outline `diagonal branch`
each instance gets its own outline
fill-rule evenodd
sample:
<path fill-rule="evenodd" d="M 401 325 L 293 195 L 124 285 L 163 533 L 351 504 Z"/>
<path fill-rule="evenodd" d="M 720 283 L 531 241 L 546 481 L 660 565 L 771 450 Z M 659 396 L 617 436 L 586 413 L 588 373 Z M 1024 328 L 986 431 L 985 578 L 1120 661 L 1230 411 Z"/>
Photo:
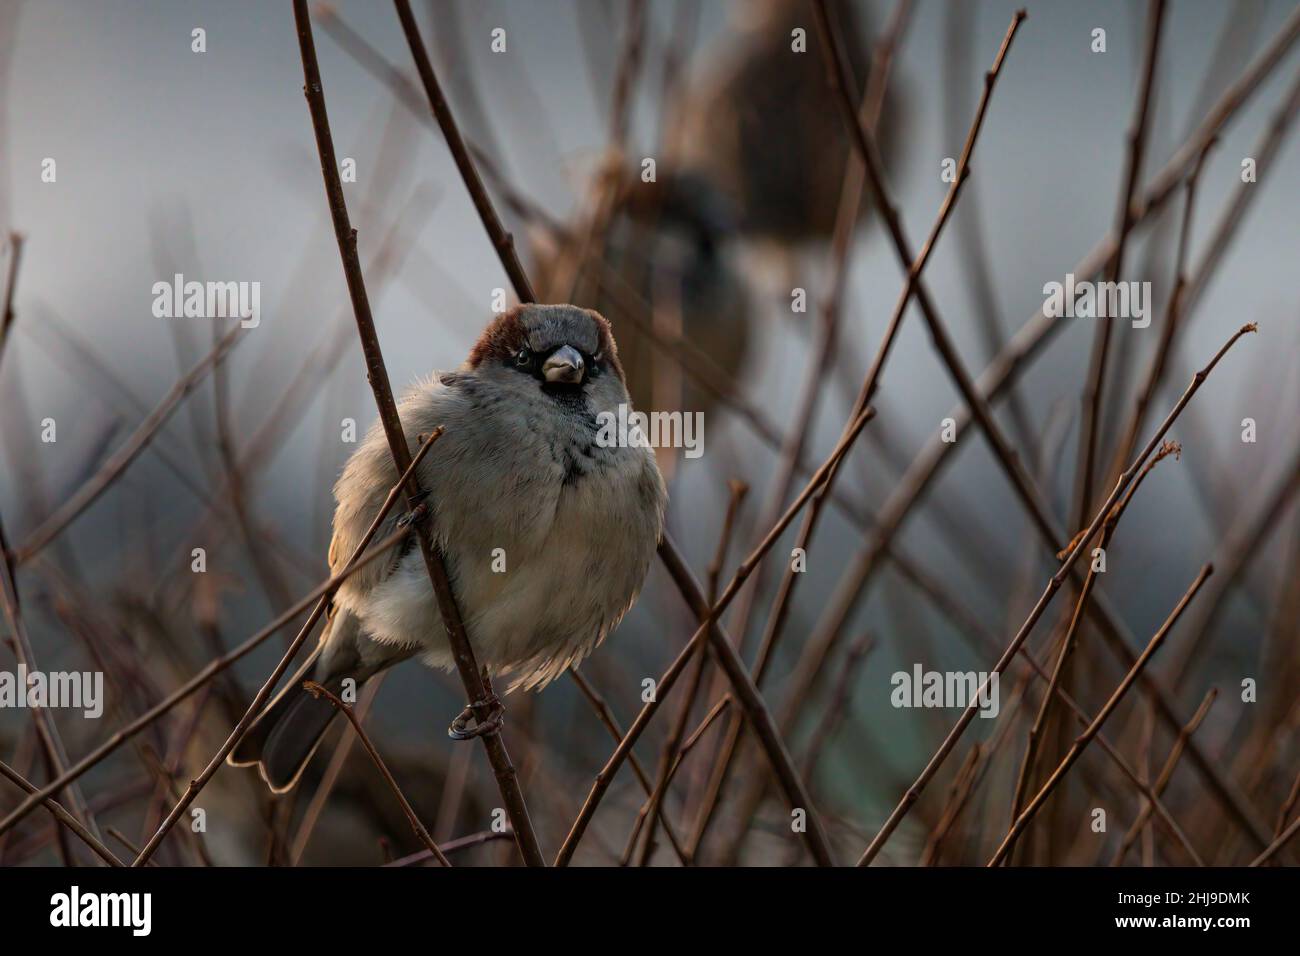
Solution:
<path fill-rule="evenodd" d="M 180 404 L 201 382 L 206 375 L 229 353 L 242 329 L 237 324 L 206 356 L 181 378 L 129 438 L 79 490 L 43 521 L 13 552 L 13 564 L 20 565 L 30 560 L 74 521 L 114 483 L 149 444 Z"/>
<path fill-rule="evenodd" d="M 304 89 L 312 119 L 331 216 L 363 350 L 369 380 L 397 473 L 406 472 L 411 462 L 411 455 L 393 396 L 376 331 L 357 253 L 356 234 L 350 223 L 331 134 L 306 0 L 294 0 L 293 6 L 305 79 Z M 422 556 L 432 585 L 453 657 L 470 705 L 481 724 L 487 721 L 489 689 L 480 671 L 456 602 L 443 557 L 423 521 L 416 521 L 415 526 Z M 522 856 L 528 865 L 543 865 L 543 860 L 514 768 L 499 733 L 488 733 L 481 736 Z M 422 493 L 413 471 L 404 480 L 409 508 L 414 510 Z M 409 5 L 404 12 L 410 19 Z"/>
<path fill-rule="evenodd" d="M 993 668 L 1000 675 L 1010 663 L 1067 578 L 1076 562 L 1100 527 L 1182 411 L 1226 353 L 1243 336 L 1258 329 L 1253 323 L 1238 330 L 1221 348 L 1204 368 L 1197 372 L 1179 400 L 1143 450 L 1119 479 L 1114 490 L 1098 511 L 1089 527 L 1077 537 L 1074 545 L 1048 583 L 1031 612 Z M 950 753 L 978 710 L 978 701 L 973 701 L 885 822 L 860 859 L 858 866 L 869 865 L 915 803 Z M 983 685 L 979 693 L 988 693 Z"/>
<path fill-rule="evenodd" d="M 413 830 L 429 851 L 444 867 L 450 867 L 451 863 L 441 851 L 405 796 L 352 709 L 328 689 L 313 681 L 305 681 L 302 686 L 309 693 L 316 697 L 324 697 L 335 709 L 343 714 L 352 726 L 358 738 L 397 799 Z"/>
<path fill-rule="evenodd" d="M 4 834 L 45 799 L 98 764 L 125 743 L 255 649 L 320 600 L 327 601 L 344 581 L 406 540 L 411 528 L 399 529 L 383 539 L 362 556 L 362 551 L 375 531 L 369 531 L 347 566 L 338 574 L 326 580 L 239 646 L 217 659 L 210 662 L 191 679 L 137 718 L 25 800 L 0 821 L 0 835 Z M 384 517 L 391 507 L 389 502 L 380 512 Z M 396 502 L 397 491 L 390 493 L 391 501 Z"/>
<path fill-rule="evenodd" d="M 702 625 L 686 648 L 690 650 L 707 634 L 748 716 L 758 726 L 769 757 L 793 804 L 808 811 L 808 826 L 804 834 L 816 859 L 825 866 L 831 861 L 826 839 L 786 748 L 779 738 L 767 708 L 729 640 L 723 634 L 715 619 L 735 597 L 735 592 L 809 497 L 823 485 L 873 412 L 863 408 L 834 452 L 809 481 L 808 485 L 772 533 L 739 568 L 718 604 L 706 615 L 701 613 Z M 394 0 L 428 96 L 477 209 L 521 301 L 535 302 L 533 290 L 518 262 L 512 241 L 501 226 L 440 89 L 406 0 Z M 647 705 L 603 770 L 556 862 L 566 864 L 607 786 L 657 707 L 657 700 Z M 692 592 L 688 567 L 673 541 L 665 534 L 658 551 L 684 598 L 698 613 L 706 604 L 697 584 Z M 680 671 L 670 667 L 672 682 Z M 296 12 L 302 0 L 294 0 Z"/>
<path fill-rule="evenodd" d="M 123 863 L 70 813 L 52 798 L 46 797 L 42 802 L 60 824 L 72 832 L 109 865 L 115 867 L 124 867 Z M 0 760 L 0 774 L 29 794 L 38 793 L 38 788 L 7 764 Z"/>
<path fill-rule="evenodd" d="M 1213 571 L 1212 566 L 1205 565 L 1123 680 L 1091 723 L 1075 740 L 1070 749 L 1038 793 L 1015 821 L 1001 844 L 988 863 L 990 867 L 997 866 L 1007 855 L 1015 839 L 1026 827 L 1090 742 L 1136 680 L 1139 674 L 1162 644 L 1185 609 Z"/>
<path fill-rule="evenodd" d="M 914 294 L 920 295 L 920 277 L 949 219 L 969 173 L 971 157 L 985 118 L 995 85 L 1012 42 L 1025 16 L 1020 10 L 1012 18 L 991 68 L 985 75 L 983 91 L 963 147 L 956 177 L 947 193 L 921 252 L 909 265 L 906 284 L 898 297 L 885 333 L 862 384 L 855 405 L 855 414 L 867 405 L 876 392 L 882 372 L 902 325 L 907 307 Z M 755 680 L 762 680 L 785 624 L 798 578 L 791 566 L 785 571 L 762 637 L 754 668 Z M 703 805 L 697 816 L 692 835 L 692 850 L 698 848 L 714 811 L 743 729 L 741 725 L 733 721 Z M 831 488 L 830 484 L 816 496 L 796 536 L 795 548 L 807 550 Z M 855 169 L 865 169 L 873 186 L 874 198 L 884 211 L 879 169 L 863 159 L 871 150 L 862 150 Z M 846 91 L 841 100 L 852 116 L 853 128 L 867 135 L 866 128 Z M 752 788 L 739 816 L 743 826 L 762 794 L 754 795 Z M 780 724 L 787 733 L 792 729 L 790 721 L 783 718 Z M 891 207 L 884 215 L 897 217 Z"/>

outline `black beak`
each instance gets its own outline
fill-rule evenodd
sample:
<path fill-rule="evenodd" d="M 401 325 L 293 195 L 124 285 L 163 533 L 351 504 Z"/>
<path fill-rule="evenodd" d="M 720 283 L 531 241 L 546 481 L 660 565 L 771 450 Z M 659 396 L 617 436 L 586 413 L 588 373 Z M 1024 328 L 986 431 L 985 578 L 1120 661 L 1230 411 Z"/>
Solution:
<path fill-rule="evenodd" d="M 555 350 L 546 360 L 542 368 L 543 377 L 547 383 L 557 383 L 578 384 L 583 381 L 585 364 L 581 354 L 571 346 L 565 345 Z"/>

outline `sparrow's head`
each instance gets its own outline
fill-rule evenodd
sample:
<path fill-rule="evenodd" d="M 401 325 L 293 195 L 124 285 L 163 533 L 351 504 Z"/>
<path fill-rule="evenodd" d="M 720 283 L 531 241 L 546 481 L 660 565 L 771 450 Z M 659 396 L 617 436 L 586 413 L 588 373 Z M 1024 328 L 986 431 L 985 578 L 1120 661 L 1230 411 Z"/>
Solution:
<path fill-rule="evenodd" d="M 594 412 L 626 402 L 626 385 L 609 324 L 598 312 L 569 305 L 524 304 L 499 315 L 485 329 L 471 351 L 466 366 L 512 386 L 538 389 L 545 395 L 566 403 L 586 399 Z"/>

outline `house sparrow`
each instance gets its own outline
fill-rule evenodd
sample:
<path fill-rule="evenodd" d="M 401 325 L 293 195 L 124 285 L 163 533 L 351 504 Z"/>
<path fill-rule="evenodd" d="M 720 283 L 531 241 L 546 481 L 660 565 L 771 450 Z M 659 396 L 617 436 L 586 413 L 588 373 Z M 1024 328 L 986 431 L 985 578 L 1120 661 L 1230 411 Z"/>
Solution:
<path fill-rule="evenodd" d="M 408 443 L 442 425 L 446 431 L 417 468 L 432 532 L 442 550 L 467 631 L 479 661 L 491 674 L 511 677 L 510 688 L 541 688 L 590 653 L 618 622 L 637 597 L 661 535 L 667 493 L 651 448 L 598 441 L 598 415 L 630 402 L 610 324 L 598 313 L 568 305 L 522 305 L 502 314 L 487 326 L 461 368 L 416 386 L 398 404 Z M 272 791 L 282 792 L 294 786 L 336 712 L 330 703 L 301 689 L 307 677 L 338 694 L 350 677 L 357 687 L 376 673 L 417 654 L 428 666 L 452 669 L 453 658 L 419 549 L 411 539 L 393 560 L 375 562 L 348 578 L 334 597 L 331 613 L 316 653 L 250 728 L 230 759 L 234 765 L 256 764 Z M 375 423 L 335 484 L 336 511 L 329 560 L 332 573 L 340 571 L 398 478 L 382 428 Z M 391 516 L 378 534 L 392 533 L 401 516 Z"/>

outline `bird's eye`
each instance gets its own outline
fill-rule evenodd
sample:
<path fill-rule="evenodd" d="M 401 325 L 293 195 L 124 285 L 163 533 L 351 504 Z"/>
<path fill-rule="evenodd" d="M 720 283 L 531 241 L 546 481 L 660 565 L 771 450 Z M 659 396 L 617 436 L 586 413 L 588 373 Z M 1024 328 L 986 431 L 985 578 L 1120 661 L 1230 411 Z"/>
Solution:
<path fill-rule="evenodd" d="M 527 348 L 523 348 L 516 354 L 515 359 L 516 365 L 520 367 L 527 367 L 530 363 L 532 358 L 532 354 Z"/>

